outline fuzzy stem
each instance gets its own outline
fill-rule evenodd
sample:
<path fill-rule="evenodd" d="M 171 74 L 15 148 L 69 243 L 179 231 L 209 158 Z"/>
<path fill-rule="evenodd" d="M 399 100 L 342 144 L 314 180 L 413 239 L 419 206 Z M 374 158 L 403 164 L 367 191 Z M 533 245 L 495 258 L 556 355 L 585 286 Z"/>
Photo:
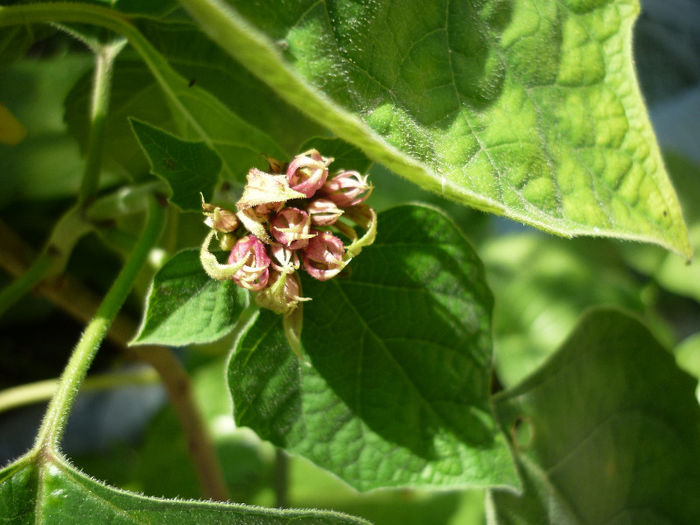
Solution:
<path fill-rule="evenodd" d="M 202 489 L 202 493 L 205 498 L 224 501 L 228 499 L 228 492 L 214 446 L 203 419 L 194 399 L 190 378 L 173 352 L 165 347 L 143 346 L 128 348 L 128 343 L 137 329 L 136 323 L 124 313 L 119 313 L 111 325 L 108 336 L 112 341 L 125 348 L 130 356 L 148 363 L 159 374 L 181 423 L 188 446 Z M 39 292 L 79 321 L 87 323 L 97 309 L 100 300 L 89 288 L 67 274 L 59 284 L 45 283 L 38 288 Z M 27 262 L 33 257 L 29 249 L 14 232 L 0 221 L 0 266 L 15 275 L 20 275 L 26 270 Z M 245 325 L 250 316 L 243 313 L 240 319 L 245 322 L 237 324 L 238 329 Z"/>
<path fill-rule="evenodd" d="M 50 403 L 35 442 L 35 449 L 58 450 L 69 413 L 80 386 L 95 355 L 111 324 L 129 293 L 139 271 L 147 259 L 148 253 L 158 239 L 162 229 L 164 216 L 164 209 L 153 199 L 149 209 L 146 225 L 130 257 L 109 290 L 92 321 L 88 324 L 69 361 L 61 377 L 58 389 Z"/>
<path fill-rule="evenodd" d="M 111 88 L 112 66 L 114 60 L 126 43 L 126 40 L 121 39 L 118 41 L 95 49 L 95 66 L 89 119 L 90 118 L 86 160 L 81 186 L 78 195 L 78 205 L 82 209 L 91 202 L 98 190 L 101 167 L 105 124 L 108 112 Z"/>

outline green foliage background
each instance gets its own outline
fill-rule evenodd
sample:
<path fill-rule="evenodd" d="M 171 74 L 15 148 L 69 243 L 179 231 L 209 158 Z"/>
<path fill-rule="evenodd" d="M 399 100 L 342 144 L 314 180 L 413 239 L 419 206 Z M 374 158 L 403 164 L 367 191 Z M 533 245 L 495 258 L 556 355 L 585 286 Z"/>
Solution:
<path fill-rule="evenodd" d="M 638 5 L 635 1 L 323 2 L 231 2 L 242 16 L 204 25 L 216 44 L 173 1 L 139 2 L 90 2 L 128 16 L 139 35 L 116 61 L 100 183 L 103 195 L 123 184 L 159 183 L 181 211 L 173 213 L 161 245 L 173 258 L 143 273 L 124 312 L 138 320 L 148 300 L 136 343 L 180 345 L 234 502 L 273 507 L 280 465 L 287 467 L 289 506 L 345 512 L 378 523 L 503 523 L 600 523 L 616 517 L 644 523 L 661 516 L 673 523 L 694 523 L 698 517 L 700 415 L 694 392 L 700 372 L 700 295 L 697 265 L 659 247 L 598 238 L 563 239 L 511 222 L 509 218 L 566 236 L 582 234 L 649 241 L 685 254 L 700 246 L 700 151 L 681 137 L 699 135 L 700 8 L 694 2 L 645 2 L 635 29 L 635 57 L 645 99 L 636 84 L 630 45 Z M 329 283 L 304 282 L 307 304 L 303 344 L 311 368 L 290 354 L 274 316 L 261 312 L 237 341 L 229 336 L 249 301 L 238 288 L 206 280 L 193 250 L 206 232 L 197 213 L 200 191 L 222 202 L 234 202 L 249 166 L 266 167 L 262 152 L 285 159 L 313 144 L 344 166 L 370 171 L 376 190 L 369 203 L 381 212 L 378 242 L 354 261 L 351 276 Z M 187 446 L 174 413 L 166 406 L 154 415 L 141 406 L 142 419 L 121 434 L 113 423 L 97 431 L 99 447 L 76 447 L 79 423 L 66 435 L 65 454 L 26 463 L 0 473 L 0 506 L 8 517 L 49 521 L 73 512 L 113 520 L 188 522 L 230 518 L 231 508 L 142 498 L 201 497 Z M 19 146 L 2 146 L 1 218 L 36 248 L 76 194 L 88 141 L 87 117 L 92 75 L 90 54 L 65 34 L 40 25 L 0 29 L 0 100 L 29 129 Z M 0 388 L 58 375 L 81 328 L 38 297 L 28 297 L 0 320 Z M 126 213 L 97 236 L 86 237 L 77 246 L 66 270 L 103 294 L 141 223 Z M 17 410 L 0 415 L 6 461 L 31 446 L 32 413 Z M 302 518 L 321 523 L 356 522 L 338 514 L 241 510 L 241 519 L 285 522 Z M 93 371 L 107 371 L 124 364 L 115 348 L 104 347 Z M 74 23 L 70 28 L 88 39 L 108 40 L 109 31 Z M 195 19 L 206 20 L 205 2 L 183 2 Z M 414 199 L 438 205 L 448 216 L 425 207 L 395 207 Z M 91 420 L 111 399 L 96 397 L 95 408 L 75 417 Z M 654 116 L 665 163 L 646 114 L 645 101 Z M 270 442 L 294 454 L 280 459 Z M 396 487 L 361 494 L 351 488 Z"/>

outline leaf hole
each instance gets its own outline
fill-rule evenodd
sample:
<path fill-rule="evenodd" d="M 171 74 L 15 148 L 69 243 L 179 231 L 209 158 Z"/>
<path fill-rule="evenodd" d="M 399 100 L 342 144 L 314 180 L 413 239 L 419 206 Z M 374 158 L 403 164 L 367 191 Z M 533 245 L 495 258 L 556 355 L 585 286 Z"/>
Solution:
<path fill-rule="evenodd" d="M 526 450 L 532 445 L 535 433 L 532 421 L 527 416 L 518 416 L 512 425 L 510 431 L 513 444 L 519 450 Z"/>

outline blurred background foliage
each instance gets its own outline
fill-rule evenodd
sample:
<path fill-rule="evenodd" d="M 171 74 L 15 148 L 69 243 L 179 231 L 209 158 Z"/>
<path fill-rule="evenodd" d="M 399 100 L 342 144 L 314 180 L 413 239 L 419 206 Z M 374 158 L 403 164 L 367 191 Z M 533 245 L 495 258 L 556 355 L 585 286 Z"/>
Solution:
<path fill-rule="evenodd" d="M 495 297 L 494 337 L 497 378 L 503 388 L 514 385 L 540 365 L 562 342 L 584 310 L 595 305 L 618 305 L 638 315 L 675 355 L 680 366 L 700 378 L 700 265 L 653 246 L 589 238 L 569 240 L 552 237 L 507 220 L 468 209 L 422 191 L 376 164 L 370 167 L 376 189 L 371 202 L 379 211 L 405 201 L 428 201 L 446 210 L 474 243 L 485 264 Z M 72 203 L 80 180 L 92 64 L 91 54 L 66 35 L 48 29 L 10 58 L 6 52 L 0 68 L 0 100 L 29 131 L 18 146 L 0 145 L 2 180 L 0 211 L 3 221 L 32 246 L 39 249 L 58 215 Z M 361 516 L 379 524 L 477 524 L 485 522 L 482 491 L 447 491 L 432 493 L 412 490 L 386 491 L 358 494 L 337 479 L 301 459 L 283 456 L 248 430 L 234 428 L 223 369 L 232 340 L 227 338 L 215 344 L 179 350 L 179 354 L 192 375 L 198 401 L 214 438 L 233 501 L 253 504 L 329 508 Z M 113 485 L 155 496 L 196 498 L 201 495 L 177 418 L 158 385 L 124 387 L 81 395 L 70 422 L 64 448 L 83 471 Z M 697 0 L 646 0 L 634 34 L 635 57 L 640 80 L 672 180 L 678 192 L 696 253 L 700 250 L 700 122 L 700 4 Z M 324 132 L 284 103 L 230 58 L 225 70 L 192 65 L 205 53 L 222 54 L 206 42 L 187 46 L 154 22 L 141 29 L 184 77 L 193 79 L 250 122 L 275 133 L 274 138 L 292 156 L 307 138 Z M 29 296 L 0 319 L 0 389 L 59 375 L 83 327 L 40 297 Z M 128 127 L 126 116 L 134 116 L 167 129 L 174 126 L 172 115 L 149 72 L 127 50 L 116 64 L 106 144 L 103 189 L 148 177 L 148 166 Z M 77 245 L 67 272 L 101 294 L 118 270 L 122 248 L 140 225 L 127 218 L 112 226 L 114 235 L 88 236 Z M 30 447 L 44 407 L 36 405 L 0 413 L 0 464 L 4 464 Z M 162 243 L 168 252 L 198 244 L 206 230 L 197 214 L 173 215 Z M 93 372 L 136 366 L 114 345 L 106 344 L 94 365 Z M 137 292 L 126 306 L 126 313 L 137 320 L 150 276 L 144 273 Z M 193 31 L 188 42 L 205 38 Z M 11 279 L 2 272 L 0 286 Z M 261 104 L 240 103 L 254 98 Z"/>

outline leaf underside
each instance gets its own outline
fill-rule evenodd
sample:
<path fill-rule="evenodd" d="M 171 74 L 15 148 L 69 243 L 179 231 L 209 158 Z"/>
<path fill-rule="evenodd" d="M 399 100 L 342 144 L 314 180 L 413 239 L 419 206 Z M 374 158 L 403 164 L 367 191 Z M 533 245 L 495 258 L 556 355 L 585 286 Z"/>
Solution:
<path fill-rule="evenodd" d="M 251 427 L 263 438 L 314 461 L 360 490 L 391 486 L 454 487 L 517 484 L 512 459 L 491 415 L 489 392 L 491 365 L 491 319 L 492 297 L 485 282 L 483 268 L 475 252 L 450 220 L 430 207 L 404 206 L 380 214 L 377 240 L 349 264 L 350 275 L 325 282 L 303 279 L 304 294 L 313 300 L 304 304 L 303 348 L 311 366 L 298 360 L 289 348 L 283 334 L 281 318 L 265 310 L 240 342 L 228 368 L 236 423 Z"/>
<path fill-rule="evenodd" d="M 631 29 L 639 9 L 637 0 L 484 0 L 476 2 L 375 1 L 358 3 L 349 0 L 307 1 L 281 4 L 269 0 L 252 3 L 239 0 L 232 2 L 241 15 L 270 38 L 266 43 L 233 12 L 216 34 L 202 22 L 201 28 L 285 98 L 347 141 L 360 146 L 369 156 L 423 186 L 484 210 L 499 213 L 557 234 L 609 236 L 654 242 L 689 255 L 687 234 L 676 195 L 668 179 L 636 80 L 631 54 Z M 203 16 L 193 1 L 182 0 L 196 18 Z M 352 114 L 358 115 L 373 131 L 352 124 Z M 258 46 L 254 53 L 244 49 L 246 43 Z M 310 91 L 299 78 L 317 88 Z"/>
<path fill-rule="evenodd" d="M 514 437 L 525 490 L 522 496 L 492 490 L 490 500 L 495 524 L 524 523 L 590 524 L 613 523 L 696 523 L 700 512 L 700 409 L 694 395 L 696 381 L 677 367 L 673 358 L 636 319 L 613 309 L 598 309 L 587 314 L 559 351 L 545 366 L 519 386 L 496 397 L 496 411 L 503 429 Z"/>

